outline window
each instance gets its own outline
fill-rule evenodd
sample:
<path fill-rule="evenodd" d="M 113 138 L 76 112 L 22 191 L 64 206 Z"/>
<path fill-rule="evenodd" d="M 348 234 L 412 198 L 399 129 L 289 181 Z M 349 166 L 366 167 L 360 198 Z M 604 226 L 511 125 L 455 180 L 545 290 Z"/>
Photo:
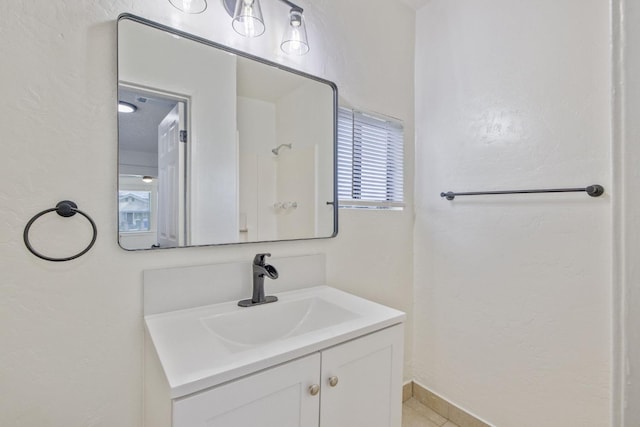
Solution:
<path fill-rule="evenodd" d="M 403 125 L 398 121 L 344 108 L 338 108 L 338 189 L 339 207 L 346 208 L 399 209 L 403 209 Z"/>
<path fill-rule="evenodd" d="M 151 192 L 147 191 L 119 191 L 119 228 L 120 232 L 146 232 L 150 231 L 151 213 L 150 204 Z"/>
<path fill-rule="evenodd" d="M 119 205 L 119 234 L 124 235 L 147 234 L 156 233 L 157 213 L 157 180 L 155 179 L 151 182 L 146 182 L 142 180 L 144 176 L 121 174 L 119 178 L 119 189 L 118 193 Z"/>

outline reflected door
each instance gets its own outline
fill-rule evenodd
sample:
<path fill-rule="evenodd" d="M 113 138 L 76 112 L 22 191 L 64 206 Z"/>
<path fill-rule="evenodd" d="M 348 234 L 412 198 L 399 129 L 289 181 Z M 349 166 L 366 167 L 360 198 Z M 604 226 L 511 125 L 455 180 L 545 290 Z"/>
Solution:
<path fill-rule="evenodd" d="M 180 101 L 162 121 L 158 127 L 158 244 L 162 247 L 177 247 L 184 244 L 184 206 L 182 202 L 184 194 L 184 174 L 183 170 L 184 160 L 184 152 L 181 142 L 181 130 L 184 130 L 184 105 Z"/>

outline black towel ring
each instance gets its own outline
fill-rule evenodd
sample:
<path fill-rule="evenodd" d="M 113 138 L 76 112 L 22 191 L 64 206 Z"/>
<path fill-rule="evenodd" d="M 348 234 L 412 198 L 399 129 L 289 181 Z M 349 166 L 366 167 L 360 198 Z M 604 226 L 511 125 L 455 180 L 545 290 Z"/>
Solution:
<path fill-rule="evenodd" d="M 31 218 L 25 227 L 23 234 L 24 243 L 29 251 L 34 255 L 45 260 L 55 262 L 61 262 L 73 260 L 83 255 L 89 251 L 95 243 L 97 236 L 97 228 L 95 222 L 88 215 L 77 208 L 77 204 L 72 201 L 65 200 L 58 203 L 55 208 L 46 209 Z M 29 240 L 29 232 L 32 225 L 37 219 L 46 214 L 54 211 L 63 217 L 71 217 L 78 213 L 86 218 L 92 226 L 93 234 L 91 241 L 85 249 L 78 253 L 72 256 L 60 258 L 49 257 L 39 253 L 33 248 Z"/>

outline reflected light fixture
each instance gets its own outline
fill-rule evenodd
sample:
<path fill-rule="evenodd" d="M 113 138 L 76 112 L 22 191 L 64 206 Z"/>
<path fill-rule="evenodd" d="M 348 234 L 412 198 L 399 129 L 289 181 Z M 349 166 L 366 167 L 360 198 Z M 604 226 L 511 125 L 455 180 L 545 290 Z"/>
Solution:
<path fill-rule="evenodd" d="M 142 179 L 143 182 L 148 183 L 152 183 L 154 178 L 155 177 L 149 176 L 143 176 Z"/>
<path fill-rule="evenodd" d="M 257 37 L 264 33 L 266 28 L 264 23 L 259 0 L 221 0 L 228 14 L 233 18 L 232 23 L 232 27 L 237 33 L 246 37 Z M 305 55 L 309 50 L 309 46 L 303 13 L 303 9 L 295 4 L 287 0 L 279 0 L 290 8 L 288 17 L 287 26 L 280 46 L 282 51 L 288 54 L 295 55 Z"/>
<path fill-rule="evenodd" d="M 185 13 L 192 14 L 198 14 L 204 12 L 207 8 L 207 0 L 168 0 L 172 5 L 179 10 Z"/>
<path fill-rule="evenodd" d="M 134 105 L 123 101 L 119 101 L 118 104 L 118 112 L 121 113 L 132 113 L 136 111 L 137 109 L 138 108 Z"/>

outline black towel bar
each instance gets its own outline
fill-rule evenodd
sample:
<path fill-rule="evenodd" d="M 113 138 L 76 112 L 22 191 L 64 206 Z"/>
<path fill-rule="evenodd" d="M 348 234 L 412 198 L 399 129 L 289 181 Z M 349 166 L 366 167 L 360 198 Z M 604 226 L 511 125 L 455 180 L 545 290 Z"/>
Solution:
<path fill-rule="evenodd" d="M 582 188 L 568 188 L 546 189 L 520 190 L 489 191 L 477 192 L 444 192 L 440 193 L 440 196 L 449 200 L 454 200 L 456 196 L 492 195 L 509 194 L 547 193 L 574 192 L 585 192 L 592 197 L 598 197 L 604 194 L 604 188 L 600 185 L 596 184 Z"/>

